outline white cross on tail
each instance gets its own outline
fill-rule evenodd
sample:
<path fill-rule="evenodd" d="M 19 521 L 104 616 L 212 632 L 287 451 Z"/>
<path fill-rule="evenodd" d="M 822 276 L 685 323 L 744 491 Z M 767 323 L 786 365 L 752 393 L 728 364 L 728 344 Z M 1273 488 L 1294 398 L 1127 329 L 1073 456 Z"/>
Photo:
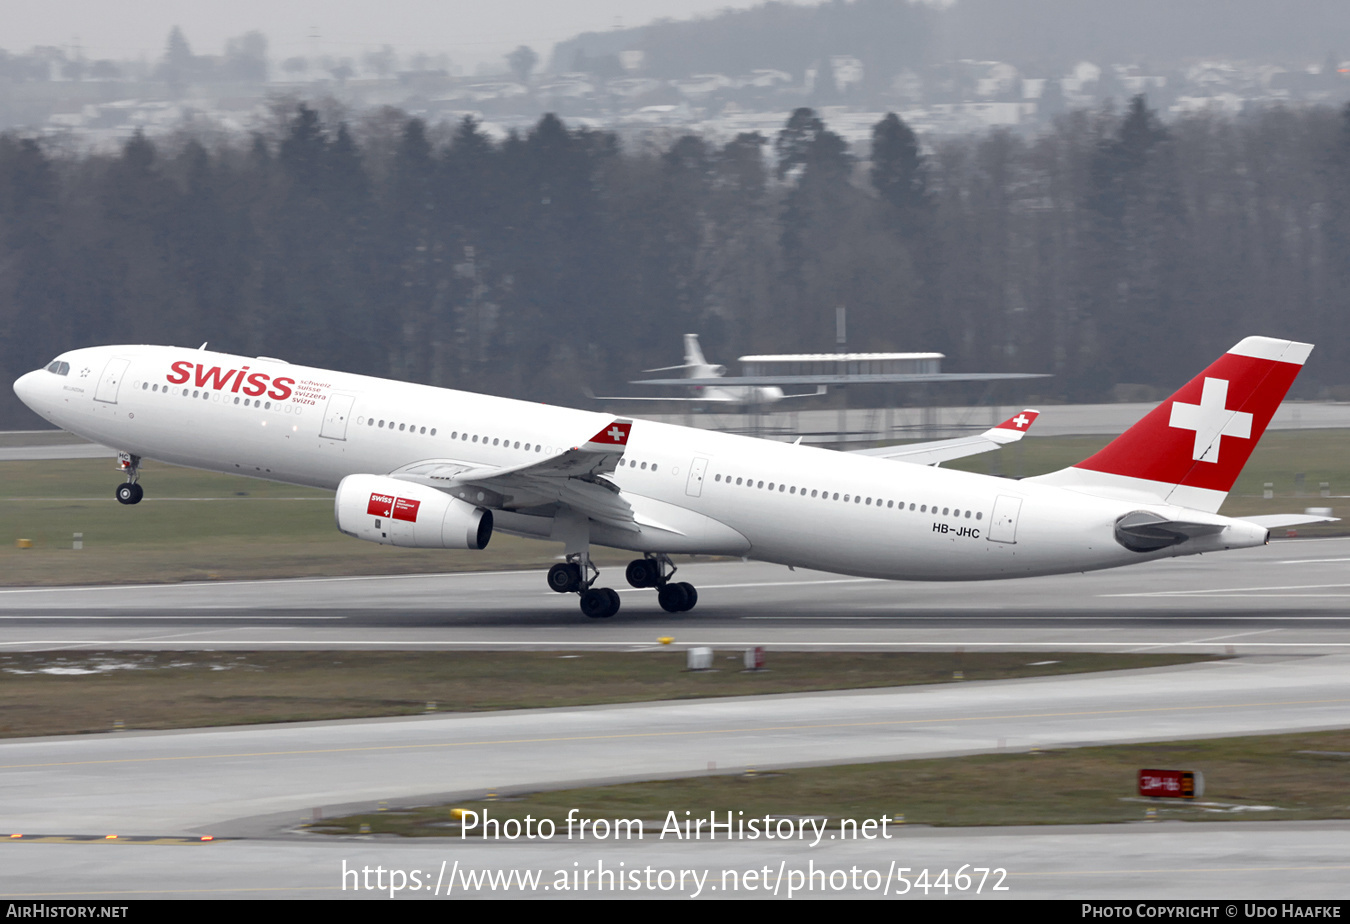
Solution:
<path fill-rule="evenodd" d="M 1205 377 L 1200 404 L 1194 405 L 1173 401 L 1169 423 L 1170 427 L 1195 431 L 1193 460 L 1218 463 L 1222 435 L 1250 439 L 1253 414 L 1227 409 L 1226 404 L 1229 380 Z"/>

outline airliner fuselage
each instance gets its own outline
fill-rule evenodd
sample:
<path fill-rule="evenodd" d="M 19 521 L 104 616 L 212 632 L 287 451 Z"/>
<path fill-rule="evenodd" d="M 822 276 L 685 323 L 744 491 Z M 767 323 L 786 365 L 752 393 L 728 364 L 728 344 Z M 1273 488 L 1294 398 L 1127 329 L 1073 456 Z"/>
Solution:
<path fill-rule="evenodd" d="M 660 557 L 675 553 L 732 555 L 853 575 L 910 580 L 992 579 L 1099 569 L 1162 557 L 1262 544 L 1267 531 L 1259 525 L 1169 504 L 1162 493 L 1126 482 L 1105 490 L 1013 480 L 638 420 L 617 428 L 609 415 L 219 353 L 160 346 L 108 346 L 73 350 L 15 382 L 20 398 L 55 426 L 140 458 L 333 490 L 356 475 L 380 476 L 368 507 L 380 531 L 394 514 L 378 516 L 376 496 L 409 494 L 413 514 L 439 492 L 457 499 L 449 503 L 490 513 L 489 527 L 529 537 L 562 539 L 572 552 L 590 542 Z M 1185 520 L 1190 532 L 1177 541 L 1142 550 L 1121 544 L 1120 522 L 1134 513 L 1166 523 Z M 363 538 L 411 544 L 345 527 L 339 494 L 339 527 Z"/>

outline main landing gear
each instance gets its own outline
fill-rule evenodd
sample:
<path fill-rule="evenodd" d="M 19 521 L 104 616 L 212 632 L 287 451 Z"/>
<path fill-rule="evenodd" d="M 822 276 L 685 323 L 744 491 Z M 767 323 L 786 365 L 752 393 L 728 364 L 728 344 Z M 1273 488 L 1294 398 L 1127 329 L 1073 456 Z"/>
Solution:
<path fill-rule="evenodd" d="M 612 588 L 599 588 L 592 586 L 600 574 L 583 552 L 566 555 L 567 560 L 551 567 L 547 576 L 548 587 L 558 593 L 579 593 L 581 611 L 590 618 L 607 618 L 617 614 L 620 604 L 619 596 Z M 677 569 L 665 554 L 651 555 L 630 562 L 626 570 L 626 577 L 630 585 L 636 588 L 657 588 L 659 605 L 669 613 L 686 612 L 697 604 L 698 596 L 696 588 L 687 582 L 670 582 Z"/>
<path fill-rule="evenodd" d="M 118 468 L 127 473 L 127 481 L 117 486 L 115 490 L 115 496 L 119 503 L 126 505 L 133 505 L 138 503 L 142 500 L 144 493 L 143 489 L 138 482 L 141 457 L 127 452 L 119 452 L 118 457 Z"/>
<path fill-rule="evenodd" d="M 609 618 L 616 614 L 621 606 L 617 592 L 610 588 L 597 588 L 592 586 L 600 574 L 585 554 L 567 555 L 567 561 L 554 565 L 548 572 L 547 580 L 549 588 L 560 593 L 579 593 L 582 613 L 591 618 Z"/>
<path fill-rule="evenodd" d="M 658 588 L 658 602 L 665 611 L 672 613 L 690 611 L 697 604 L 698 594 L 694 586 L 686 582 L 675 583 L 670 581 L 677 569 L 665 554 L 648 555 L 643 558 L 630 562 L 626 570 L 626 577 L 631 586 L 638 588 Z"/>
<path fill-rule="evenodd" d="M 548 586 L 557 593 L 579 593 L 581 610 L 587 617 L 600 619 L 614 616 L 620 608 L 620 598 L 613 589 L 594 587 L 599 573 L 589 558 L 590 522 L 586 516 L 564 507 L 554 518 L 553 537 L 565 543 L 565 560 L 551 567 L 547 576 Z M 684 612 L 693 608 L 699 596 L 691 584 L 670 582 L 676 570 L 668 555 L 647 553 L 643 558 L 630 562 L 626 571 L 627 580 L 634 588 L 657 588 L 659 604 L 669 613 Z"/>

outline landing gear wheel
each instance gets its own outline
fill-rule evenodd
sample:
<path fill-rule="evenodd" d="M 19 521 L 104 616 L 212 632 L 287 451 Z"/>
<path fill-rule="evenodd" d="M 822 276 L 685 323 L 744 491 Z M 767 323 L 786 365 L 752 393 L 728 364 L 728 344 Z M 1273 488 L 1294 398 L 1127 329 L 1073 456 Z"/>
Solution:
<path fill-rule="evenodd" d="M 143 497 L 143 488 L 138 484 L 129 482 L 118 485 L 115 491 L 115 496 L 119 503 L 126 505 L 133 505 L 139 503 Z"/>
<path fill-rule="evenodd" d="M 547 576 L 547 582 L 550 589 L 560 593 L 566 593 L 576 591 L 581 586 L 581 572 L 579 567 L 572 563 L 559 563 L 551 567 Z"/>
<path fill-rule="evenodd" d="M 647 588 L 656 586 L 661 579 L 660 566 L 657 561 L 643 558 L 632 561 L 628 564 L 626 571 L 626 578 L 629 584 L 636 588 Z"/>
<path fill-rule="evenodd" d="M 592 588 L 581 594 L 580 604 L 583 614 L 591 618 L 609 618 L 616 614 L 619 608 L 619 598 L 616 592 L 609 588 Z"/>
<path fill-rule="evenodd" d="M 685 591 L 686 599 L 681 611 L 688 611 L 693 609 L 697 603 L 698 599 L 698 593 L 696 589 L 692 584 L 686 582 L 682 582 L 677 585 Z"/>
<path fill-rule="evenodd" d="M 672 583 L 661 587 L 658 592 L 658 601 L 661 607 L 668 612 L 673 613 L 682 612 L 688 609 L 691 604 L 687 603 L 689 595 L 686 589 L 689 585 L 682 583 Z"/>

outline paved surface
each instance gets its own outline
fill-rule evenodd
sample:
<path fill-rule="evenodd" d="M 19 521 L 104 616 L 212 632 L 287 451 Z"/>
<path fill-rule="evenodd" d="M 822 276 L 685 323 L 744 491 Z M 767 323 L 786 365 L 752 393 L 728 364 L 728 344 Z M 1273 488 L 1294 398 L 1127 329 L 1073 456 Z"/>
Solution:
<path fill-rule="evenodd" d="M 673 633 L 680 642 L 844 647 L 1234 651 L 1238 660 L 1158 670 L 893 690 L 161 733 L 66 737 L 0 742 L 0 828 L 34 835 L 199 835 L 243 837 L 194 847 L 5 841 L 0 895 L 376 897 L 387 894 L 392 869 L 430 885 L 458 875 L 540 870 L 537 888 L 517 881 L 473 894 L 557 895 L 557 872 L 642 869 L 638 894 L 689 895 L 697 874 L 711 874 L 702 895 L 763 895 L 722 872 L 756 873 L 757 889 L 825 870 L 817 896 L 856 866 L 862 879 L 842 885 L 843 895 L 900 885 L 893 869 L 1005 868 L 1008 890 L 981 897 L 1350 898 L 1350 824 L 1141 825 L 1098 829 L 903 830 L 890 840 L 391 843 L 297 838 L 285 832 L 321 808 L 324 811 L 495 790 L 704 773 L 716 770 L 1350 726 L 1350 539 L 1282 541 L 1264 549 L 1178 560 L 1114 572 L 974 585 L 906 585 L 789 571 L 760 563 L 702 563 L 681 570 L 701 587 L 698 610 L 675 618 L 656 609 L 649 592 L 626 591 L 620 616 L 600 623 L 582 620 L 571 600 L 543 589 L 542 574 L 471 575 L 0 591 L 0 638 L 7 647 L 640 647 Z M 385 888 L 359 891 L 347 870 L 368 868 Z M 691 870 L 683 889 L 661 876 Z M 703 806 L 671 806 L 671 811 L 707 812 Z"/>
<path fill-rule="evenodd" d="M 638 862 L 663 867 L 845 866 L 860 862 L 884 870 L 891 859 L 914 869 L 972 864 L 1008 868 L 1020 896 L 1086 896 L 1154 881 L 1137 895 L 1207 895 L 1216 886 L 1243 897 L 1346 896 L 1350 825 L 1325 825 L 1310 839 L 1305 825 L 1223 829 L 1198 837 L 1192 826 L 1168 825 L 1122 839 L 1091 830 L 989 831 L 943 832 L 934 841 L 864 843 L 735 841 L 717 847 L 659 837 L 638 852 L 613 843 L 449 843 L 416 849 L 362 841 L 280 844 L 266 842 L 310 814 L 465 793 L 701 773 L 829 761 L 836 762 L 1344 726 L 1350 713 L 1350 655 L 1296 659 L 1253 658 L 1160 670 L 892 690 L 179 732 L 17 740 L 0 744 L 1 827 L 27 834 L 160 836 L 208 833 L 253 841 L 167 850 L 88 844 L 7 843 L 0 893 L 69 894 L 73 891 L 267 889 L 295 895 L 340 888 L 342 860 L 410 870 L 445 857 L 478 868 Z M 677 817 L 707 815 L 706 806 L 671 805 Z M 1148 875 L 1176 869 L 1208 870 L 1192 877 Z M 785 806 L 783 812 L 809 814 L 811 806 Z"/>
<path fill-rule="evenodd" d="M 1101 572 L 1010 581 L 919 584 L 856 579 L 757 563 L 707 562 L 681 566 L 679 577 L 697 585 L 701 600 L 693 612 L 674 616 L 659 609 L 653 592 L 618 586 L 624 608 L 612 620 L 592 621 L 580 616 L 575 596 L 548 592 L 542 571 L 78 588 L 0 589 L 0 650 L 63 648 L 363 648 L 627 648 L 651 645 L 663 635 L 685 644 L 874 650 L 940 648 L 1024 650 L 1169 651 L 1262 654 L 1350 653 L 1350 538 L 1276 541 L 1268 547 L 1171 560 Z M 621 569 L 609 568 L 602 583 L 623 585 Z"/>

